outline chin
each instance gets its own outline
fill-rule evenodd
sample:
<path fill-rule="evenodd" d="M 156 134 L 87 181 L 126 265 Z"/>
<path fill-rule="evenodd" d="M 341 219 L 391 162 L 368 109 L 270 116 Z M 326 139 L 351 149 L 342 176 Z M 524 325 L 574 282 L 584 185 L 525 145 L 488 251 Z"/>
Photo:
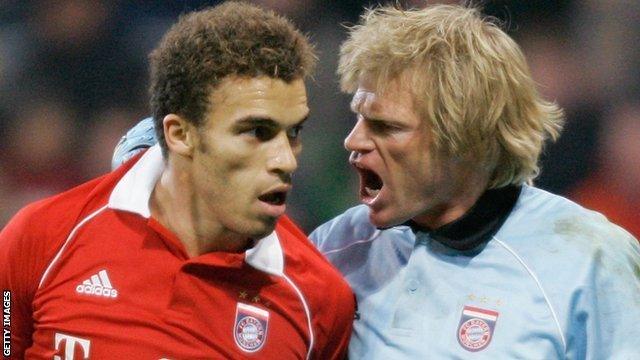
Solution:
<path fill-rule="evenodd" d="M 256 239 L 260 239 L 267 236 L 272 233 L 275 229 L 276 224 L 278 219 L 276 218 L 270 218 L 268 219 L 261 219 L 253 225 L 248 233 L 250 237 Z"/>
<path fill-rule="evenodd" d="M 230 231 L 243 237 L 255 239 L 260 239 L 269 235 L 274 231 L 277 220 L 277 218 L 267 217 L 256 217 L 252 216 L 250 217 L 244 217 L 241 219 L 236 218 L 235 221 L 227 223 L 226 228 Z"/>
<path fill-rule="evenodd" d="M 370 221 L 375 227 L 380 228 L 387 228 L 395 226 L 405 222 L 401 219 L 400 219 L 392 214 L 385 213 L 383 210 L 382 212 L 378 211 L 376 212 L 370 209 L 369 216 Z"/>

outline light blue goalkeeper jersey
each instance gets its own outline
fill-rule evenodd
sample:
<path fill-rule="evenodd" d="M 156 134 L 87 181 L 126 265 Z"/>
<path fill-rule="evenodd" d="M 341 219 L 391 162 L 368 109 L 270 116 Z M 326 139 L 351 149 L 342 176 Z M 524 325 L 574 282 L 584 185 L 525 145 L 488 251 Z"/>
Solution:
<path fill-rule="evenodd" d="M 496 232 L 470 250 L 459 250 L 435 240 L 433 232 L 414 231 L 408 225 L 378 230 L 369 222 L 367 206 L 357 206 L 316 229 L 310 237 L 315 244 L 344 275 L 356 294 L 359 315 L 355 322 L 349 353 L 351 359 L 640 359 L 640 247 L 632 236 L 597 213 L 586 209 L 566 199 L 530 186 L 524 186 L 502 225 L 498 224 Z"/>

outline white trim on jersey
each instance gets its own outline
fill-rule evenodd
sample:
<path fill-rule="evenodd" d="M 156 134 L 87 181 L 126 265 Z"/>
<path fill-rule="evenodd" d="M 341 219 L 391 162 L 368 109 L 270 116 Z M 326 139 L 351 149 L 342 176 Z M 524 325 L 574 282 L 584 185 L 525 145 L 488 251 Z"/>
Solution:
<path fill-rule="evenodd" d="M 65 241 L 65 242 L 51 262 L 50 262 L 42 276 L 37 289 L 40 289 L 50 272 L 54 265 L 59 259 L 79 229 L 90 220 L 96 216 L 101 212 L 106 209 L 107 209 L 108 205 L 103 206 L 83 219 L 74 227 Z"/>
<path fill-rule="evenodd" d="M 327 256 L 331 254 L 340 252 L 352 247 L 353 246 L 358 244 L 367 243 L 373 241 L 376 237 L 375 235 L 373 238 L 360 240 L 355 241 L 344 247 L 327 251 L 323 251 L 323 256 Z"/>
<path fill-rule="evenodd" d="M 296 292 L 302 303 L 307 317 L 307 323 L 309 332 L 310 340 L 309 347 L 306 358 L 308 360 L 311 358 L 312 349 L 313 349 L 315 341 L 314 338 L 314 334 L 311 321 L 311 314 L 307 302 L 302 293 L 292 280 L 284 273 L 282 275 L 293 288 Z"/>
<path fill-rule="evenodd" d="M 567 351 L 567 344 L 562 329 L 555 311 L 545 291 L 538 278 L 535 274 L 518 254 L 510 247 L 505 243 L 498 239 L 494 235 L 493 239 L 517 259 L 517 260 L 525 269 L 535 282 L 537 286 L 541 292 L 548 307 L 551 313 L 553 319 L 557 328 L 563 347 L 564 353 L 568 352 Z"/>

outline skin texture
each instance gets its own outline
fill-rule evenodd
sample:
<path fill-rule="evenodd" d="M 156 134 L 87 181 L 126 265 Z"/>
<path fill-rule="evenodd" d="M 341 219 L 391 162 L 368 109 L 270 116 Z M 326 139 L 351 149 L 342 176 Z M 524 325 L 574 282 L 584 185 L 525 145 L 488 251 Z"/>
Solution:
<path fill-rule="evenodd" d="M 359 172 L 361 201 L 370 207 L 370 219 L 377 227 L 390 227 L 412 219 L 421 226 L 433 229 L 458 219 L 475 203 L 487 186 L 487 176 L 469 161 L 438 154 L 433 150 L 433 142 L 428 122 L 422 119 L 415 108 L 413 96 L 408 87 L 409 81 L 394 80 L 388 84 L 383 91 L 378 91 L 371 81 L 364 77 L 354 95 L 351 105 L 352 110 L 357 116 L 357 122 L 345 141 L 345 148 L 351 152 L 350 161 Z M 362 169 L 373 171 L 383 180 L 383 186 L 377 195 L 371 196 L 364 188 L 366 181 Z"/>
<path fill-rule="evenodd" d="M 203 125 L 199 129 L 176 114 L 166 115 L 163 124 L 169 152 L 167 166 L 152 196 L 152 215 L 179 236 L 191 256 L 213 251 L 242 251 L 251 244 L 251 240 L 261 238 L 272 232 L 278 217 L 285 212 L 285 204 L 272 205 L 260 200 L 260 196 L 273 191 L 288 192 L 291 187 L 291 174 L 297 169 L 297 157 L 301 150 L 298 133 L 309 112 L 304 82 L 296 79 L 289 83 L 268 77 L 248 78 L 229 77 L 213 90 L 210 96 L 210 105 Z"/>

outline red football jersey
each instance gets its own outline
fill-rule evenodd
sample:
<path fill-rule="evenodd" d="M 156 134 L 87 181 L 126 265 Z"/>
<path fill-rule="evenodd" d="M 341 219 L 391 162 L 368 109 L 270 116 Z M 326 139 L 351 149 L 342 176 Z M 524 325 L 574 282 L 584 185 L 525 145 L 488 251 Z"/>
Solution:
<path fill-rule="evenodd" d="M 113 172 L 57 196 L 33 204 L 20 211 L 0 234 L 0 286 L 9 300 L 11 357 L 35 359 L 234 359 L 250 358 L 271 359 L 344 359 L 351 330 L 355 304 L 349 286 L 289 219 L 281 217 L 274 232 L 243 253 L 209 253 L 189 259 L 178 237 L 149 216 L 148 200 L 162 168 L 162 157 L 156 146 L 141 157 Z"/>

